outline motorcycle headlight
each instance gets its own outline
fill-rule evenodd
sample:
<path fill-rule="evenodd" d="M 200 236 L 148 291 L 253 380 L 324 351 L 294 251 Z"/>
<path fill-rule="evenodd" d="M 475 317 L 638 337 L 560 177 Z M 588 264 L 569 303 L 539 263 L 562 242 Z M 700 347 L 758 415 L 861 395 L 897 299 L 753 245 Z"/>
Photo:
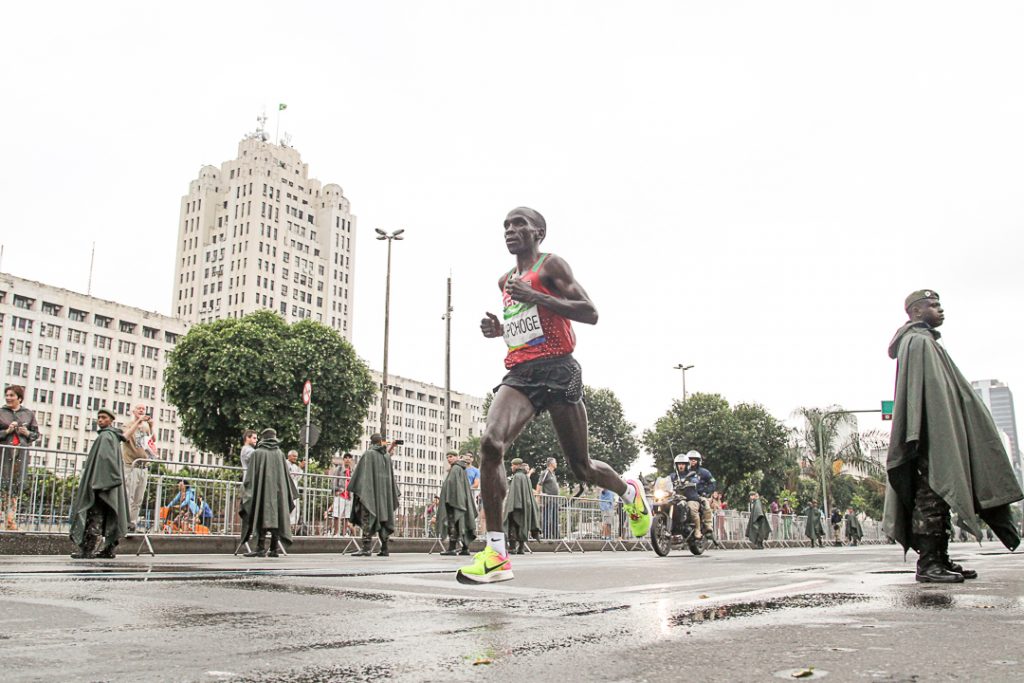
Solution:
<path fill-rule="evenodd" d="M 669 492 L 659 489 L 654 492 L 654 498 L 656 502 L 664 500 L 669 497 Z"/>

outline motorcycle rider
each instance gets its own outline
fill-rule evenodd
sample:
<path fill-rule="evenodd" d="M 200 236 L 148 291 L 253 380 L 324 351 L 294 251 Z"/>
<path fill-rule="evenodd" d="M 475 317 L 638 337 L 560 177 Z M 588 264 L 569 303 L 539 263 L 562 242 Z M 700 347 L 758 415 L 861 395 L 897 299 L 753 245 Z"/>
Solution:
<path fill-rule="evenodd" d="M 713 538 L 712 515 L 709 498 L 716 489 L 716 482 L 711 472 L 702 466 L 702 456 L 697 450 L 691 450 L 684 455 L 680 454 L 674 457 L 674 470 L 670 476 L 673 488 L 682 490 L 682 494 L 686 501 L 686 507 L 695 530 L 694 537 L 700 540 L 705 533 Z M 681 527 L 681 507 L 677 505 L 673 510 L 673 533 Z"/>

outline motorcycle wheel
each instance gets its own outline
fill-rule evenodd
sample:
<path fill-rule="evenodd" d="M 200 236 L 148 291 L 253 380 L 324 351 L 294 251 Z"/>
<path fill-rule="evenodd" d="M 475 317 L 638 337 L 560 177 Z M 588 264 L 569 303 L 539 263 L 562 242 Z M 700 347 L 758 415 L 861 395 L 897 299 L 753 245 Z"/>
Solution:
<path fill-rule="evenodd" d="M 691 537 L 688 542 L 688 547 L 691 553 L 696 556 L 702 555 L 707 546 L 707 540 L 703 537 L 698 540 Z"/>
<path fill-rule="evenodd" d="M 670 552 L 671 548 L 671 533 L 669 528 L 667 515 L 663 513 L 658 513 L 654 515 L 650 532 L 651 543 L 654 550 L 658 556 L 663 557 L 667 556 Z"/>

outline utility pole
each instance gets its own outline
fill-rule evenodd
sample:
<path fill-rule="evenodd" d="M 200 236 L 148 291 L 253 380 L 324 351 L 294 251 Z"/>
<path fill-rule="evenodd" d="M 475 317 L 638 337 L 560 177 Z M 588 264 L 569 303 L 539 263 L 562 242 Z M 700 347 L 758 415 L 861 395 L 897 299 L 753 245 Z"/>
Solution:
<path fill-rule="evenodd" d="M 447 280 L 447 296 L 446 311 L 443 317 L 446 322 L 445 363 L 445 443 L 446 449 L 452 448 L 451 439 L 451 380 L 450 376 L 451 362 L 451 320 L 453 309 L 451 304 L 452 282 L 450 274 Z"/>

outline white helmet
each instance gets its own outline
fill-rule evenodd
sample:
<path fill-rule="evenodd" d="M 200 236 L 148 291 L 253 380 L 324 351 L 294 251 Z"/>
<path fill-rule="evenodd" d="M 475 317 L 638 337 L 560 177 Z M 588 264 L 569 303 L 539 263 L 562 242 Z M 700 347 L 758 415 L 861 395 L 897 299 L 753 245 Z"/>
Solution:
<path fill-rule="evenodd" d="M 696 450 L 690 450 L 685 456 L 687 460 L 692 459 L 696 459 L 700 465 L 702 463 L 702 456 L 700 452 Z"/>
<path fill-rule="evenodd" d="M 688 464 L 688 460 L 687 455 L 679 454 L 674 457 L 673 463 L 677 465 L 681 463 Z"/>

